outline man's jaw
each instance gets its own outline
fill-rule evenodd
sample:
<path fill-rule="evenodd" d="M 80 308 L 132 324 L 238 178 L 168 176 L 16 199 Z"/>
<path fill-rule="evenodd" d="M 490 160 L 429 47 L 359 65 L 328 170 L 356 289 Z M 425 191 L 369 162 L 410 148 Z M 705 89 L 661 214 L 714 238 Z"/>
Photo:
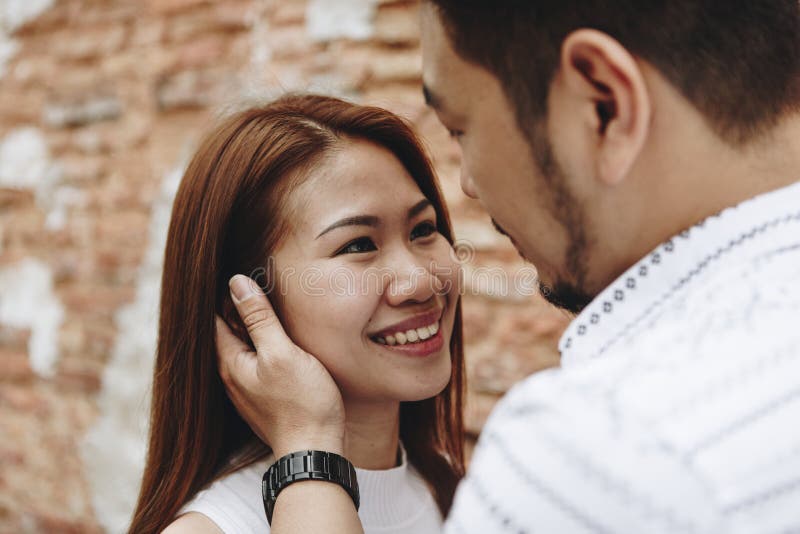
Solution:
<path fill-rule="evenodd" d="M 579 314 L 594 298 L 585 291 L 575 285 L 562 280 L 556 280 L 553 284 L 546 284 L 540 280 L 539 285 L 540 293 L 545 300 L 558 308 L 575 315 Z M 509 238 L 522 259 L 527 262 L 535 265 L 524 253 L 519 245 L 503 227 L 492 217 L 491 221 L 495 229 L 501 234 Z"/>
<path fill-rule="evenodd" d="M 507 237 L 511 242 L 514 247 L 517 251 L 521 258 L 525 261 L 529 263 L 533 263 L 530 259 L 526 257 L 518 243 L 493 217 L 491 220 L 492 224 L 498 233 Z"/>
<path fill-rule="evenodd" d="M 581 289 L 571 284 L 561 281 L 557 282 L 551 286 L 540 281 L 539 285 L 540 293 L 545 300 L 556 307 L 573 315 L 577 315 L 590 304 L 594 297 Z"/>

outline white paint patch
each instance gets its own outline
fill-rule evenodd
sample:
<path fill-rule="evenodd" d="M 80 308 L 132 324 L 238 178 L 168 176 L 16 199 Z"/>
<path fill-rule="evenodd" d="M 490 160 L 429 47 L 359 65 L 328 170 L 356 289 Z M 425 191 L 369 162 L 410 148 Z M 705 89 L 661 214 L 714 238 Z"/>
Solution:
<path fill-rule="evenodd" d="M 38 129 L 31 127 L 25 127 L 10 132 L 0 143 L 0 187 L 37 190 L 47 178 L 50 166 L 49 153 L 46 141 Z"/>
<path fill-rule="evenodd" d="M 28 348 L 31 368 L 40 375 L 46 377 L 53 376 L 58 358 L 59 334 L 64 314 L 63 307 L 53 291 L 53 277 L 50 268 L 38 260 L 27 259 L 0 270 L 0 323 L 21 329 L 30 329 Z"/>
<path fill-rule="evenodd" d="M 250 13 L 250 31 L 248 37 L 250 48 L 249 62 L 241 77 L 240 89 L 235 102 L 230 102 L 227 110 L 223 108 L 222 112 L 237 110 L 263 103 L 271 92 L 265 89 L 271 82 L 267 77 L 271 71 L 271 62 L 273 55 L 273 50 L 265 37 L 271 30 L 269 22 L 268 11 L 269 5 L 265 2 L 255 3 L 253 9 Z"/>
<path fill-rule="evenodd" d="M 0 187 L 35 191 L 36 205 L 46 213 L 45 228 L 49 230 L 57 230 L 63 228 L 66 222 L 68 208 L 85 206 L 86 193 L 78 188 L 59 185 L 61 174 L 59 168 L 51 161 L 46 141 L 38 129 L 31 127 L 25 127 L 10 132 L 0 143 Z"/>
<path fill-rule="evenodd" d="M 15 56 L 19 48 L 18 42 L 10 38 L 0 30 L 0 79 L 2 79 L 6 72 L 6 66 L 11 59 Z"/>
<path fill-rule="evenodd" d="M 87 477 L 91 487 L 94 510 L 98 520 L 108 532 L 123 532 L 127 530 L 135 504 L 144 466 L 152 375 L 157 335 L 158 311 L 163 255 L 173 200 L 183 173 L 183 166 L 168 174 L 163 181 L 160 195 L 154 204 L 149 229 L 149 242 L 143 263 L 140 267 L 135 300 L 117 313 L 115 320 L 118 332 L 109 362 L 104 371 L 102 389 L 97 401 L 101 414 L 86 436 L 81 451 Z"/>
<path fill-rule="evenodd" d="M 10 36 L 24 24 L 34 19 L 53 5 L 53 0 L 0 0 L 0 78 L 4 77 L 6 64 L 11 60 L 18 50 L 19 46 Z"/>
<path fill-rule="evenodd" d="M 34 19 L 48 9 L 54 4 L 53 0 L 3 0 L 0 4 L 0 28 L 3 28 L 7 33 L 12 33 L 24 24 Z"/>
<path fill-rule="evenodd" d="M 325 41 L 340 38 L 347 38 L 355 40 L 365 40 L 370 38 L 374 31 L 374 20 L 376 12 L 377 0 L 310 0 L 307 6 L 306 17 L 306 26 L 309 36 L 316 41 Z"/>

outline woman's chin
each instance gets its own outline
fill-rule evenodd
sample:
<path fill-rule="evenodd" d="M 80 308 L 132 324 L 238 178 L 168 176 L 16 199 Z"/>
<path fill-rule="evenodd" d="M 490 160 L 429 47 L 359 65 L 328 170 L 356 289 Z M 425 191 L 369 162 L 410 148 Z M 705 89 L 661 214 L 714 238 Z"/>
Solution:
<path fill-rule="evenodd" d="M 420 381 L 419 377 L 415 377 L 416 381 L 408 387 L 404 400 L 408 402 L 413 402 L 425 400 L 437 396 L 446 388 L 450 381 L 451 377 L 450 367 L 448 364 L 446 374 L 444 371 L 430 374 L 423 377 L 424 381 Z"/>

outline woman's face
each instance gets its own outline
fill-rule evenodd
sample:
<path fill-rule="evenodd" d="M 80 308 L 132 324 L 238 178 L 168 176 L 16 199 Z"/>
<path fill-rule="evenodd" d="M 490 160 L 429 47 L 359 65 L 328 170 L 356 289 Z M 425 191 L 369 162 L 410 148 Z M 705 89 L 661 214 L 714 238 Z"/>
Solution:
<path fill-rule="evenodd" d="M 273 255 L 276 277 L 274 301 L 289 335 L 302 348 L 318 357 L 339 385 L 345 400 L 412 401 L 433 397 L 447 385 L 451 374 L 450 343 L 460 285 L 460 267 L 453 259 L 449 242 L 436 229 L 436 211 L 397 158 L 387 149 L 363 140 L 344 140 L 289 197 L 289 231 Z"/>

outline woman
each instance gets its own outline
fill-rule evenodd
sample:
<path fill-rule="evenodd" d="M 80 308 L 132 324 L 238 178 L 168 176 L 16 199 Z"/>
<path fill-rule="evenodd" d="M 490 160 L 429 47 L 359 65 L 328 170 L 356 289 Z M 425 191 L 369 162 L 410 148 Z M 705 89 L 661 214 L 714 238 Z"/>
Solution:
<path fill-rule="evenodd" d="M 462 405 L 464 381 L 459 292 L 459 269 L 451 255 L 453 238 L 448 215 L 430 162 L 409 126 L 389 111 L 347 103 L 332 97 L 288 96 L 268 105 L 236 114 L 220 124 L 206 138 L 188 168 L 176 197 L 166 248 L 148 456 L 137 508 L 129 531 L 133 533 L 168 532 L 269 532 L 260 492 L 261 475 L 275 459 L 238 414 L 227 397 L 216 367 L 214 319 L 218 313 L 241 339 L 250 342 L 229 296 L 228 281 L 235 273 L 247 273 L 266 290 L 287 333 L 298 346 L 319 358 L 341 390 L 347 421 L 346 456 L 356 466 L 362 497 L 359 513 L 366 532 L 436 532 L 451 505 L 455 488 L 464 471 Z"/>

